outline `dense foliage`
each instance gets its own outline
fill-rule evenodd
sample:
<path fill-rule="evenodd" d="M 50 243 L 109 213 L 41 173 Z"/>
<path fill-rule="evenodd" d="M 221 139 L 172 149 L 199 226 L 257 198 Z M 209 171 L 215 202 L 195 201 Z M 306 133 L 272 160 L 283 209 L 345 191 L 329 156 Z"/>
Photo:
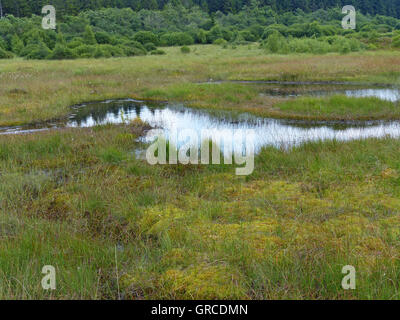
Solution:
<path fill-rule="evenodd" d="M 273 53 L 308 52 L 315 53 L 338 52 L 344 53 L 366 49 L 391 46 L 395 48 L 399 48 L 400 20 L 393 17 L 364 15 L 358 12 L 356 30 L 344 30 L 341 25 L 343 14 L 339 8 L 323 10 L 307 13 L 301 10 L 280 14 L 268 7 L 253 3 L 237 13 L 224 13 L 219 11 L 211 16 L 200 7 L 187 8 L 187 6 L 168 4 L 161 10 L 145 10 L 135 11 L 130 8 L 109 8 L 83 11 L 76 15 L 69 15 L 57 20 L 57 30 L 42 30 L 41 25 L 42 17 L 37 15 L 23 18 L 8 15 L 0 20 L 0 58 L 10 58 L 16 56 L 24 57 L 28 59 L 62 59 L 130 56 L 165 53 L 158 46 L 186 46 L 194 44 L 218 44 L 224 46 L 233 46 L 255 42 L 261 43 L 261 47 Z"/>
<path fill-rule="evenodd" d="M 3 11 L 7 14 L 12 14 L 16 16 L 29 16 L 33 13 L 40 14 L 42 6 L 49 4 L 53 4 L 63 14 L 77 14 L 84 10 L 93 10 L 106 7 L 131 8 L 136 11 L 143 9 L 156 10 L 164 8 L 167 3 L 182 4 L 189 8 L 196 5 L 201 7 L 204 11 L 213 12 L 220 11 L 224 13 L 237 13 L 245 6 L 251 5 L 255 0 L 0 0 L 3 4 Z M 400 0 L 257 0 L 262 6 L 269 6 L 275 11 L 280 13 L 300 9 L 306 12 L 311 12 L 323 8 L 325 9 L 340 6 L 349 5 L 353 5 L 364 14 L 368 13 L 374 15 L 378 14 L 400 18 Z"/>

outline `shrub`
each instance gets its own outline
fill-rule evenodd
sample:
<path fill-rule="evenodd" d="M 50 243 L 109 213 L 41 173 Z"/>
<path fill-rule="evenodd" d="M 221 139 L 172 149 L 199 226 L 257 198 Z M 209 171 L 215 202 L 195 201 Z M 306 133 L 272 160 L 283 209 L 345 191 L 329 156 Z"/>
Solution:
<path fill-rule="evenodd" d="M 185 54 L 189 54 L 191 51 L 189 47 L 185 46 L 184 45 L 181 49 L 181 52 Z"/>
<path fill-rule="evenodd" d="M 277 31 L 274 31 L 268 38 L 265 44 L 265 48 L 272 53 L 277 53 L 282 50 L 285 40 L 281 34 Z"/>
<path fill-rule="evenodd" d="M 361 48 L 361 44 L 358 40 L 354 39 L 348 39 L 344 37 L 338 36 L 337 36 L 332 44 L 332 51 L 337 52 L 344 54 L 351 52 L 359 51 Z"/>
<path fill-rule="evenodd" d="M 147 51 L 153 51 L 157 49 L 156 45 L 154 43 L 150 42 L 149 42 L 145 44 L 144 47 Z"/>
<path fill-rule="evenodd" d="M 152 43 L 157 44 L 159 43 L 157 35 L 156 36 L 153 32 L 147 31 L 139 31 L 134 35 L 133 40 L 134 40 L 142 44 L 143 45 L 147 43 Z"/>
<path fill-rule="evenodd" d="M 80 46 L 84 45 L 83 39 L 81 38 L 76 38 L 74 39 L 67 44 L 67 47 L 71 49 L 74 49 Z"/>
<path fill-rule="evenodd" d="M 125 41 L 121 44 L 124 46 L 126 46 L 132 48 L 137 48 L 145 52 L 147 51 L 144 45 L 143 46 L 140 42 L 131 40 L 132 41 Z"/>
<path fill-rule="evenodd" d="M 88 45 L 93 45 L 97 44 L 96 38 L 91 26 L 87 25 L 85 28 L 85 31 L 83 37 L 84 43 Z"/>
<path fill-rule="evenodd" d="M 197 42 L 201 44 L 206 44 L 207 42 L 207 34 L 205 30 L 201 29 L 200 29 L 197 34 Z"/>
<path fill-rule="evenodd" d="M 340 33 L 342 30 L 338 29 L 337 28 L 337 27 L 330 25 L 326 26 L 320 26 L 321 34 L 325 36 L 332 36 L 336 34 L 340 34 Z M 343 30 L 344 34 L 345 33 L 354 33 L 355 31 L 351 29 L 346 29 L 348 30 Z"/>
<path fill-rule="evenodd" d="M 222 45 L 222 46 L 227 44 L 227 41 L 224 39 L 220 38 L 214 41 L 215 46 L 216 45 Z"/>
<path fill-rule="evenodd" d="M 65 46 L 66 46 L 67 43 L 64 36 L 60 31 L 57 35 L 56 40 L 56 44 L 59 43 L 57 44 L 61 44 Z"/>
<path fill-rule="evenodd" d="M 392 27 L 384 24 L 380 24 L 382 25 L 378 25 L 374 27 L 374 31 L 375 30 L 379 33 L 387 33 L 392 31 Z"/>
<path fill-rule="evenodd" d="M 214 26 L 207 34 L 207 41 L 208 43 L 212 43 L 216 40 L 220 38 L 223 38 L 223 36 L 221 28 L 218 26 Z"/>
<path fill-rule="evenodd" d="M 36 29 L 34 28 L 26 32 L 21 36 L 21 40 L 23 40 L 26 45 L 33 44 L 39 45 L 42 43 L 49 49 L 50 47 L 50 49 L 54 48 L 56 42 L 57 34 L 57 33 L 52 30 L 48 30 Z"/>
<path fill-rule="evenodd" d="M 360 31 L 365 32 L 370 32 L 374 30 L 374 26 L 370 24 L 367 24 L 363 26 L 360 30 Z"/>
<path fill-rule="evenodd" d="M 30 44 L 28 45 L 22 50 L 21 55 L 27 59 L 35 59 L 39 60 L 46 59 L 51 53 L 50 49 L 43 43 L 41 42 L 37 44 Z"/>
<path fill-rule="evenodd" d="M 232 40 L 234 36 L 233 32 L 225 28 L 223 28 L 217 25 L 218 26 L 214 26 L 207 34 L 207 41 L 208 43 L 212 43 L 216 40 L 220 38 L 230 41 Z"/>
<path fill-rule="evenodd" d="M 165 51 L 159 49 L 151 51 L 151 55 L 165 55 L 166 53 Z"/>
<path fill-rule="evenodd" d="M 255 24 L 257 25 L 252 25 L 248 30 L 257 38 L 255 39 L 260 39 L 262 37 L 264 30 L 264 29 L 261 25 Z"/>
<path fill-rule="evenodd" d="M 321 38 L 305 38 L 299 39 L 290 37 L 286 38 L 276 32 L 271 34 L 267 40 L 262 43 L 262 47 L 273 53 L 279 53 L 283 54 L 290 53 L 305 53 L 324 54 L 330 52 L 339 52 L 345 54 L 351 52 L 359 51 L 366 46 L 356 39 L 350 39 L 340 36 L 328 37 L 323 39 Z"/>
<path fill-rule="evenodd" d="M 110 58 L 112 56 L 110 52 L 106 50 L 105 50 L 101 47 L 97 45 L 93 56 L 95 58 Z"/>
<path fill-rule="evenodd" d="M 147 54 L 147 51 L 140 48 L 134 47 L 121 46 L 122 50 L 123 50 L 126 56 L 142 56 Z"/>
<path fill-rule="evenodd" d="M 331 45 L 326 41 L 320 41 L 322 40 L 303 38 L 305 39 L 291 39 L 288 43 L 288 51 L 290 52 L 303 53 L 309 53 L 322 54 L 327 53 L 331 51 Z"/>
<path fill-rule="evenodd" d="M 76 56 L 83 58 L 89 58 L 94 57 L 94 55 L 96 51 L 97 46 L 93 45 L 85 45 L 83 44 L 77 47 L 73 50 Z"/>
<path fill-rule="evenodd" d="M 200 26 L 201 29 L 208 31 L 214 26 L 214 20 L 212 19 L 207 20 L 205 23 L 204 23 L 201 25 Z"/>
<path fill-rule="evenodd" d="M 167 33 L 161 36 L 161 44 L 165 46 L 185 46 L 194 44 L 194 40 L 188 33 L 180 32 L 175 32 L 171 33 Z"/>
<path fill-rule="evenodd" d="M 5 50 L 1 48 L 0 49 L 0 59 L 8 59 L 13 58 L 13 57 L 12 53 L 8 52 Z"/>
<path fill-rule="evenodd" d="M 68 59 L 73 59 L 77 58 L 77 55 L 70 49 L 64 45 L 60 44 L 56 44 L 56 45 L 52 53 L 50 54 L 48 58 L 51 59 L 57 60 Z"/>
<path fill-rule="evenodd" d="M 22 51 L 24 47 L 24 44 L 22 40 L 16 35 L 14 35 L 11 40 L 11 48 L 12 52 L 13 52 L 19 55 Z"/>
<path fill-rule="evenodd" d="M 126 55 L 124 51 L 124 47 L 116 46 L 114 46 L 106 44 L 107 45 L 99 45 L 100 48 L 105 52 L 107 57 L 111 56 L 114 57 L 119 57 L 126 56 Z"/>
<path fill-rule="evenodd" d="M 131 48 L 122 46 L 102 45 L 97 45 L 93 54 L 94 59 L 95 58 L 102 58 L 119 57 L 123 57 L 128 55 L 136 55 L 136 52 L 130 51 L 133 49 Z"/>
<path fill-rule="evenodd" d="M 397 36 L 393 39 L 392 43 L 392 47 L 395 48 L 400 48 L 400 35 L 398 36 Z"/>
<path fill-rule="evenodd" d="M 96 42 L 99 44 L 112 44 L 113 40 L 111 36 L 107 33 L 105 32 L 96 32 L 95 34 Z"/>
<path fill-rule="evenodd" d="M 246 41 L 250 42 L 254 42 L 258 40 L 257 39 L 255 35 L 253 34 L 248 30 L 244 30 L 239 33 L 242 38 Z"/>
<path fill-rule="evenodd" d="M 248 43 L 243 37 L 240 32 L 237 32 L 234 37 L 234 39 L 233 43 L 236 45 L 244 45 Z"/>
<path fill-rule="evenodd" d="M 6 50 L 7 48 L 7 44 L 5 40 L 0 36 L 0 49 Z"/>
<path fill-rule="evenodd" d="M 234 35 L 235 34 L 231 31 L 225 28 L 222 28 L 221 32 L 222 32 L 223 39 L 225 39 L 227 41 L 231 41 L 233 39 Z"/>
<path fill-rule="evenodd" d="M 275 25 L 268 26 L 265 30 L 262 36 L 263 39 L 268 39 L 270 35 L 271 35 L 277 32 L 280 34 L 285 36 L 288 35 L 288 27 L 284 26 L 286 25 L 277 24 L 273 24 Z"/>

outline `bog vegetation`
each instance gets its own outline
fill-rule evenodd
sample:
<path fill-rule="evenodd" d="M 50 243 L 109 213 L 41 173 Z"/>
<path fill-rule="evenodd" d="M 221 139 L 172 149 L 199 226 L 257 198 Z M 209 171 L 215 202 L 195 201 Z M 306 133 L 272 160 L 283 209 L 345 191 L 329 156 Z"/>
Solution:
<path fill-rule="evenodd" d="M 313 142 L 288 149 L 264 148 L 256 157 L 256 170 L 250 177 L 237 177 L 230 166 L 151 166 L 136 157 L 136 151 L 146 147 L 138 139 L 146 124 L 135 122 L 122 125 L 106 125 L 83 129 L 63 129 L 26 135 L 0 136 L 0 299 L 399 299 L 400 223 L 400 140 L 390 138 L 343 142 Z M 342 11 L 330 7 L 334 1 L 323 1 L 325 10 L 314 11 L 317 0 L 296 1 L 304 10 L 289 11 L 291 0 L 254 2 L 209 0 L 186 1 L 201 7 L 181 6 L 179 2 L 118 0 L 123 8 L 101 8 L 115 1 L 53 1 L 62 8 L 56 31 L 41 29 L 40 11 L 43 1 L 2 0 L 6 17 L 0 20 L 0 59 L 0 81 L 0 126 L 11 126 L 67 117 L 71 110 L 69 106 L 87 101 L 125 97 L 180 101 L 194 107 L 278 117 L 325 120 L 370 119 L 399 119 L 398 103 L 336 96 L 325 99 L 312 97 L 288 100 L 261 95 L 258 88 L 237 83 L 198 84 L 210 80 L 344 81 L 400 84 L 400 23 L 395 17 L 362 14 L 368 12 L 399 17 L 394 1 L 356 1 L 361 7 L 356 31 L 341 29 Z M 51 264 L 57 269 L 57 287 L 56 291 L 44 291 L 41 284 L 43 266 Z M 353 264 L 357 271 L 357 290 L 342 291 L 342 267 Z M 94 58 L 58 61 L 33 61 L 37 59 L 70 59 Z"/>

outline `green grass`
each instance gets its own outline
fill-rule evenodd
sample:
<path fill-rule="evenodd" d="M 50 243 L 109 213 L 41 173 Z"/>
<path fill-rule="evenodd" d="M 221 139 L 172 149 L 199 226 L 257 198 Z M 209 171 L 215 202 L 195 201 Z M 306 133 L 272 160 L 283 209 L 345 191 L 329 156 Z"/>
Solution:
<path fill-rule="evenodd" d="M 0 271 L 0 297 L 8 299 L 99 299 L 123 297 L 137 299 L 215 299 L 365 299 L 380 298 L 399 299 L 398 255 L 400 243 L 399 197 L 400 167 L 400 141 L 391 139 L 339 142 L 311 143 L 288 151 L 266 148 L 256 159 L 255 173 L 248 178 L 234 176 L 234 167 L 153 166 L 133 158 L 132 152 L 137 146 L 130 126 L 91 128 L 13 137 L 0 137 Z M 50 293 L 41 289 L 41 270 L 44 265 L 54 265 L 57 271 L 57 290 Z M 357 291 L 341 290 L 342 267 L 349 264 L 357 268 Z M 117 262 L 114 254 L 117 246 Z"/>
<path fill-rule="evenodd" d="M 194 106 L 203 108 L 222 109 L 250 112 L 263 116 L 275 116 L 275 105 L 282 100 L 260 97 L 256 88 L 250 88 L 236 84 L 225 84 L 217 86 L 206 86 L 193 84 L 210 80 L 231 80 L 332 81 L 346 81 L 399 84 L 400 74 L 400 55 L 398 51 L 384 51 L 355 53 L 347 55 L 330 54 L 326 55 L 270 55 L 256 46 L 240 46 L 236 49 L 227 49 L 211 46 L 191 46 L 191 54 L 182 54 L 179 48 L 166 48 L 167 54 L 163 56 L 150 56 L 126 58 L 100 59 L 83 59 L 71 61 L 25 61 L 20 59 L 0 60 L 0 126 L 14 125 L 66 117 L 70 112 L 69 106 L 89 101 L 116 98 L 139 98 L 151 97 L 156 99 L 185 101 Z"/>
<path fill-rule="evenodd" d="M 134 157 L 140 127 L 136 125 L 100 126 L 88 129 L 72 129 L 17 136 L 0 136 L 0 298 L 11 299 L 346 299 L 399 299 L 400 195 L 400 140 L 386 138 L 347 142 L 313 142 L 288 150 L 266 148 L 256 157 L 254 174 L 248 177 L 238 177 L 231 166 L 152 166 Z M 227 83 L 216 85 L 194 84 L 211 79 L 292 80 L 324 80 L 398 83 L 400 72 L 400 56 L 398 52 L 371 52 L 359 54 L 314 56 L 308 55 L 289 56 L 269 55 L 254 47 L 228 50 L 213 46 L 193 46 L 190 54 L 182 55 L 177 48 L 168 48 L 167 56 L 101 60 L 86 60 L 51 62 L 13 60 L 0 63 L 0 125 L 15 124 L 64 117 L 70 112 L 68 106 L 79 102 L 109 98 L 136 97 L 185 102 L 189 105 L 212 110 L 248 111 L 263 116 L 333 119 L 398 118 L 397 106 L 372 99 L 353 99 L 338 96 L 325 99 L 310 98 L 288 101 L 260 96 L 258 87 Z M 54 265 L 57 273 L 57 290 L 48 293 L 41 288 L 43 265 Z M 351 264 L 357 269 L 357 291 L 341 290 L 342 268 Z"/>
<path fill-rule="evenodd" d="M 306 97 L 280 103 L 274 106 L 281 117 L 306 119 L 329 120 L 367 120 L 400 119 L 400 112 L 399 103 L 384 101 L 378 98 L 355 98 L 338 95 L 326 98 L 320 98 Z"/>

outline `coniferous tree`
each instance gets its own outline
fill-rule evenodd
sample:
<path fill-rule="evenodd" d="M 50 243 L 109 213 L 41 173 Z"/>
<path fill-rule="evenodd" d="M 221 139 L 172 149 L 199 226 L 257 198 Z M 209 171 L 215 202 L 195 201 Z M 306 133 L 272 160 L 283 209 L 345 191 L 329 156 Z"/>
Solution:
<path fill-rule="evenodd" d="M 306 12 L 311 12 L 320 9 L 326 9 L 334 7 L 341 7 L 350 4 L 362 13 L 374 15 L 378 14 L 396 17 L 400 17 L 400 0 L 299 0 L 0 0 L 0 14 L 3 7 L 3 14 L 12 14 L 15 16 L 29 16 L 32 14 L 40 14 L 43 6 L 49 4 L 54 5 L 57 10 L 57 15 L 62 16 L 68 14 L 76 14 L 84 10 L 95 9 L 99 9 L 104 7 L 131 8 L 137 11 L 141 9 L 155 10 L 164 8 L 166 4 L 181 5 L 188 7 L 196 5 L 211 13 L 219 11 L 226 13 L 232 12 L 235 13 L 244 8 L 245 6 L 250 7 L 258 4 L 261 6 L 268 6 L 280 13 L 300 9 Z"/>

